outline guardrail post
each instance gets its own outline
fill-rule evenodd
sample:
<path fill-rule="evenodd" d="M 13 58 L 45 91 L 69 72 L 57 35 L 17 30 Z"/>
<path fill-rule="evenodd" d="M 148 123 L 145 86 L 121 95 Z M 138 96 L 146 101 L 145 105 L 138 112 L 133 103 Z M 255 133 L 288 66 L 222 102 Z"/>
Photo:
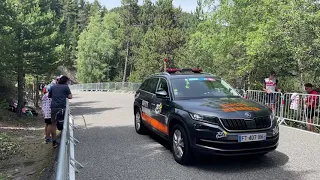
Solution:
<path fill-rule="evenodd" d="M 283 123 L 285 119 L 284 118 L 284 106 L 285 102 L 284 99 L 284 95 L 285 94 L 281 93 L 281 98 L 280 113 L 280 118 L 279 116 L 280 119 L 279 124 L 282 124 Z"/>

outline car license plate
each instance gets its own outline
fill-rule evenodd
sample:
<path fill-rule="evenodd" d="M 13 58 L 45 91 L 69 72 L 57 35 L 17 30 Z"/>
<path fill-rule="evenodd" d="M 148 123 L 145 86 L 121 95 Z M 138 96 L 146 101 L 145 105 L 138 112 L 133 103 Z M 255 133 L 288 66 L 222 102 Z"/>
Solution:
<path fill-rule="evenodd" d="M 266 133 L 262 133 L 258 134 L 250 134 L 242 135 L 238 135 L 238 142 L 248 142 L 257 141 L 261 141 L 266 140 Z"/>

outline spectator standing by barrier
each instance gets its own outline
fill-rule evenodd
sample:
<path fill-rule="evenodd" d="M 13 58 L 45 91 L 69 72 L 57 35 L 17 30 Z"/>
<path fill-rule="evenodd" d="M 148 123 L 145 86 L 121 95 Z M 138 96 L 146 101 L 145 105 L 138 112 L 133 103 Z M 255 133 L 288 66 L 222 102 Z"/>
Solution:
<path fill-rule="evenodd" d="M 264 84 L 263 90 L 267 93 L 265 97 L 265 102 L 268 107 L 271 108 L 273 113 L 275 113 L 276 109 L 275 107 L 276 99 L 277 98 L 275 92 L 280 92 L 280 89 L 278 87 L 278 79 L 276 79 L 276 75 L 274 71 L 271 71 L 269 77 L 264 79 L 263 85 Z"/>
<path fill-rule="evenodd" d="M 305 101 L 306 107 L 306 115 L 308 122 L 313 124 L 313 118 L 314 118 L 316 113 L 315 110 L 318 104 L 318 92 L 313 89 L 313 85 L 311 83 L 307 83 L 303 86 L 305 86 L 305 89 L 308 94 L 312 94 L 306 98 L 306 103 Z M 308 124 L 308 130 L 314 132 L 314 126 Z"/>
<path fill-rule="evenodd" d="M 46 144 L 52 141 L 51 140 L 50 134 L 51 134 L 48 129 L 48 126 L 53 123 L 51 123 L 51 98 L 48 97 L 48 93 L 50 88 L 46 88 L 46 91 L 43 97 L 42 98 L 42 110 L 44 118 L 45 124 L 45 138 Z"/>
<path fill-rule="evenodd" d="M 51 134 L 52 132 L 53 146 L 54 148 L 58 146 L 58 144 L 56 140 L 56 136 L 57 122 L 62 117 L 65 111 L 66 107 L 66 98 L 71 99 L 72 99 L 72 95 L 68 85 L 69 78 L 66 76 L 61 76 L 57 84 L 51 87 L 49 93 L 48 98 L 52 98 L 51 107 L 51 120 L 52 124 L 49 127 Z"/>

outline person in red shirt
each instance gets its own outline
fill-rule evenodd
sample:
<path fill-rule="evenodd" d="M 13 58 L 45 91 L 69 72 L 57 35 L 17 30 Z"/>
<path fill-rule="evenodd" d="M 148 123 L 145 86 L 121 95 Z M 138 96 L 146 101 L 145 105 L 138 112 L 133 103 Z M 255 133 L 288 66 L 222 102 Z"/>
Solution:
<path fill-rule="evenodd" d="M 313 89 L 313 85 L 310 83 L 306 83 L 304 86 L 307 93 L 312 95 L 307 96 L 305 104 L 306 104 L 306 114 L 308 121 L 308 123 L 312 123 L 313 125 L 313 118 L 316 114 L 315 109 L 317 108 L 319 99 L 317 98 L 320 98 L 316 95 L 318 95 L 318 92 Z M 308 130 L 314 132 L 314 126 L 308 124 Z"/>

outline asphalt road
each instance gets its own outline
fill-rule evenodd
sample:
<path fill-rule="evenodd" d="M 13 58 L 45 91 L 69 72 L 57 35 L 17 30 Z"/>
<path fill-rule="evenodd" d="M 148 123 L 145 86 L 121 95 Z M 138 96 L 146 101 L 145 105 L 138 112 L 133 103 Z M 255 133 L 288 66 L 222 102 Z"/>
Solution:
<path fill-rule="evenodd" d="M 78 128 L 75 132 L 75 136 L 80 142 L 75 148 L 75 156 L 77 160 L 85 166 L 77 175 L 76 179 L 85 180 L 115 180 L 119 179 L 128 180 L 134 179 L 135 180 L 182 180 L 193 179 L 200 180 L 204 179 L 231 180 L 276 180 L 320 180 L 320 135 L 313 134 L 306 132 L 282 126 L 280 130 L 281 135 L 280 140 L 280 144 L 276 151 L 272 152 L 261 158 L 224 158 L 202 157 L 197 159 L 195 164 L 188 167 L 177 164 L 174 160 L 166 142 L 156 136 L 144 135 L 139 135 L 135 132 L 133 122 L 133 94 L 127 94 L 100 92 L 77 92 L 71 102 L 72 109 L 72 113 L 75 117 L 75 122 Z M 87 128 L 85 128 L 84 122 L 81 118 L 82 114 L 85 117 Z"/>

